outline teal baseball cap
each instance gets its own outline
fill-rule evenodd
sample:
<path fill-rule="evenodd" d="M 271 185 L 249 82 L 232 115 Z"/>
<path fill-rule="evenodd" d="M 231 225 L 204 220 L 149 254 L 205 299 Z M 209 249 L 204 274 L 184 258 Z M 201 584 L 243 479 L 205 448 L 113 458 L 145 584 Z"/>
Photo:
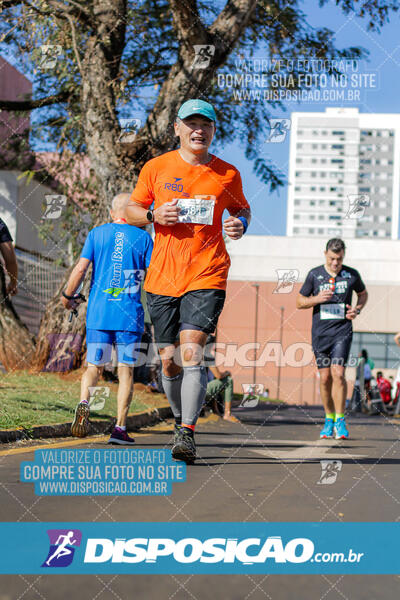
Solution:
<path fill-rule="evenodd" d="M 214 109 L 212 105 L 205 101 L 198 99 L 191 99 L 182 104 L 179 110 L 177 115 L 180 119 L 184 119 L 192 115 L 197 114 L 201 115 L 207 118 L 212 121 L 216 122 L 216 114 Z"/>

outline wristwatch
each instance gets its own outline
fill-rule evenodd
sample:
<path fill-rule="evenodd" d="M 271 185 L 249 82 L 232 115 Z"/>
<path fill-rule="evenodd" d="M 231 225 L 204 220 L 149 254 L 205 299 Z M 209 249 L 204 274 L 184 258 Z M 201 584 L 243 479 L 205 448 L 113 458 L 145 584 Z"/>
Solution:
<path fill-rule="evenodd" d="M 357 308 L 356 311 L 357 315 L 359 315 L 361 311 L 361 309 Z"/>
<path fill-rule="evenodd" d="M 146 217 L 149 222 L 154 222 L 154 211 L 152 210 L 148 210 L 146 214 Z"/>

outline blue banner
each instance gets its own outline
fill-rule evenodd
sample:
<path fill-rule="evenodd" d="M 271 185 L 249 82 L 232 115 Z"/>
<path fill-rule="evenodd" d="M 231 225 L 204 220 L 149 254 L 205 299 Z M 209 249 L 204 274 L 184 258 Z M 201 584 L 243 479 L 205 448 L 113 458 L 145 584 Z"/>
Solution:
<path fill-rule="evenodd" d="M 1 523 L 0 574 L 48 574 L 52 573 L 95 574 L 166 574 L 170 573 L 239 574 L 266 573 L 285 574 L 399 574 L 400 523 L 175 523 L 87 523 Z"/>
<path fill-rule="evenodd" d="M 170 450 L 110 449 L 50 449 L 35 451 L 35 460 L 20 462 L 20 481 L 34 483 L 36 495 L 66 496 L 87 495 L 93 496 L 158 495 L 170 495 L 172 491 L 172 483 L 186 481 L 186 465 L 183 461 L 177 462 L 172 459 Z"/>

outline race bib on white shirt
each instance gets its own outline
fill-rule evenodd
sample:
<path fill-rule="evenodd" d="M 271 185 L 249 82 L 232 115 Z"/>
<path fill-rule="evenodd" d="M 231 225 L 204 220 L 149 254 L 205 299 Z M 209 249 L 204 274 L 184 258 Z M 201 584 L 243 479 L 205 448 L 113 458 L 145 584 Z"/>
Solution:
<path fill-rule="evenodd" d="M 177 205 L 181 210 L 178 218 L 178 222 L 183 223 L 189 223 L 205 225 L 212 225 L 215 203 L 215 199 L 185 198 L 180 198 Z"/>
<path fill-rule="evenodd" d="M 333 303 L 331 304 L 322 304 L 320 307 L 320 320 L 335 319 L 345 319 L 345 303 Z"/>

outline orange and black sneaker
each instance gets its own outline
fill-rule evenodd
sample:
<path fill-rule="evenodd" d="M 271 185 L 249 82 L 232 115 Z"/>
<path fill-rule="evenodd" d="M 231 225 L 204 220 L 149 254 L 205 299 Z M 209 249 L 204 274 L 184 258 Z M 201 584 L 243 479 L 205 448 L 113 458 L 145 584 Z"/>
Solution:
<path fill-rule="evenodd" d="M 90 410 L 88 402 L 80 402 L 76 407 L 74 419 L 71 426 L 71 435 L 75 437 L 84 437 L 88 434 L 89 430 L 89 420 Z"/>

